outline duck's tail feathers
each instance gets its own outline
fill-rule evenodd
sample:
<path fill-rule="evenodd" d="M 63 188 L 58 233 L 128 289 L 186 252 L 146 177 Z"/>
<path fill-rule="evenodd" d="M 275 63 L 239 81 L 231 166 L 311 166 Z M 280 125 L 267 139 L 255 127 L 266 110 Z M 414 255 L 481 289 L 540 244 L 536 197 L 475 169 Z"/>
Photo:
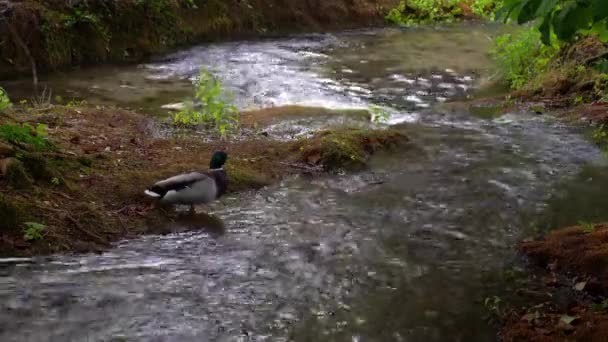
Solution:
<path fill-rule="evenodd" d="M 160 198 L 161 196 L 160 194 L 153 192 L 149 190 L 145 190 L 144 193 L 149 196 L 152 197 L 156 198 Z"/>

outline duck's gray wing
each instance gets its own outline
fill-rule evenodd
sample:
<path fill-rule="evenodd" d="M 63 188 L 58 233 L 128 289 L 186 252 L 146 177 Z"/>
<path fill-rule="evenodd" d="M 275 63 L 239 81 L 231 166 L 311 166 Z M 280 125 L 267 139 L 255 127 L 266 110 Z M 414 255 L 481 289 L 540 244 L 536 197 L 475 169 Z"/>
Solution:
<path fill-rule="evenodd" d="M 198 182 L 203 182 L 207 180 L 211 180 L 210 177 L 202 173 L 196 172 L 189 173 L 178 175 L 155 183 L 152 187 L 148 189 L 146 193 L 150 193 L 158 195 L 157 197 L 163 198 L 169 191 L 178 191 L 183 189 L 189 187 Z"/>

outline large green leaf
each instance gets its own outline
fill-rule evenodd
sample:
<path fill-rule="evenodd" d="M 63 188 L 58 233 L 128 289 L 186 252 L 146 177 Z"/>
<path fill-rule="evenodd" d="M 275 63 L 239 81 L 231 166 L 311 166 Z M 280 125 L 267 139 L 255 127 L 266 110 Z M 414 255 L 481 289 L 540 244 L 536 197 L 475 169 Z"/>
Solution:
<path fill-rule="evenodd" d="M 537 17 L 543 17 L 551 13 L 555 10 L 557 5 L 559 2 L 559 0 L 543 0 L 536 12 Z"/>
<path fill-rule="evenodd" d="M 516 19 L 518 16 L 522 7 L 527 0 L 505 0 L 502 7 L 496 11 L 495 15 L 497 19 L 501 19 L 506 22 L 510 19 Z"/>
<path fill-rule="evenodd" d="M 0 111 L 2 111 L 10 107 L 11 105 L 11 103 L 7 93 L 1 86 L 0 88 Z"/>
<path fill-rule="evenodd" d="M 542 23 L 539 27 L 539 31 L 541 32 L 541 39 L 544 45 L 550 45 L 551 43 L 551 14 L 547 14 L 543 19 Z"/>
<path fill-rule="evenodd" d="M 562 10 L 558 10 L 553 18 L 553 25 L 555 33 L 560 40 L 571 40 L 579 29 L 587 29 L 591 26 L 593 10 L 591 6 L 586 6 L 585 4 L 576 2 L 578 3 L 571 3 Z"/>
<path fill-rule="evenodd" d="M 608 42 L 608 21 L 606 20 L 605 20 L 594 23 L 592 28 L 592 32 L 596 33 L 599 39 L 603 42 Z"/>
<path fill-rule="evenodd" d="M 608 1 L 606 0 L 592 0 L 593 14 L 593 20 L 596 21 L 600 21 L 606 18 L 608 18 Z"/>
<path fill-rule="evenodd" d="M 536 14 L 538 9 L 541 4 L 542 0 L 526 0 L 523 4 L 520 12 L 518 18 L 518 24 L 523 24 L 533 20 L 536 18 Z"/>

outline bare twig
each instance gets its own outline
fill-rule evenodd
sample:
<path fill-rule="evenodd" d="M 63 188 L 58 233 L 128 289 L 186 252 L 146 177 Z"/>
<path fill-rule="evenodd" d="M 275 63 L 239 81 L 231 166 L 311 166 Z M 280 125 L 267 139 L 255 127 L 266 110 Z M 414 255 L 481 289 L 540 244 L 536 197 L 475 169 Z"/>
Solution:
<path fill-rule="evenodd" d="M 41 111 L 45 111 L 51 108 L 52 108 L 51 102 L 52 92 L 52 91 L 45 86 L 42 92 L 38 95 L 37 91 L 31 99 L 31 103 L 37 110 Z"/>
<path fill-rule="evenodd" d="M 52 193 L 59 196 L 69 200 L 74 200 L 74 198 L 64 193 L 57 191 L 52 191 Z"/>
<path fill-rule="evenodd" d="M 583 65 L 587 65 L 597 61 L 608 57 L 608 50 L 605 50 L 593 56 L 587 58 L 583 61 Z"/>

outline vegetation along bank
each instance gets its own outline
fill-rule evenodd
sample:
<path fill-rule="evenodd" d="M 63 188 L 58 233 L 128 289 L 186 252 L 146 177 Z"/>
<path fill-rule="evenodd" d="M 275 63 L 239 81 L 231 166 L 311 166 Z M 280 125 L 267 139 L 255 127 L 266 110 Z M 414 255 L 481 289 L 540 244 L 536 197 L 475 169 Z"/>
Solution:
<path fill-rule="evenodd" d="M 521 25 L 512 32 L 496 38 L 491 54 L 496 62 L 498 71 L 496 80 L 510 90 L 504 100 L 501 96 L 477 101 L 495 103 L 505 111 L 521 107 L 540 114 L 550 111 L 575 124 L 583 123 L 592 127 L 591 139 L 603 149 L 608 147 L 608 2 L 601 0 L 527 0 L 477 1 L 405 0 L 386 17 L 389 21 L 403 25 L 414 25 L 465 20 L 498 20 Z M 608 231 L 605 223 L 582 222 L 576 227 L 555 227 L 546 235 L 523 241 L 517 247 L 530 263 L 529 275 L 517 291 L 521 304 L 503 303 L 498 297 L 486 299 L 486 305 L 497 317 L 501 329 L 500 338 L 505 341 L 608 341 L 608 279 L 605 274 L 608 269 Z"/>
<path fill-rule="evenodd" d="M 144 233 L 163 233 L 200 225 L 165 209 L 154 208 L 141 191 L 158 179 L 206 165 L 213 151 L 223 149 L 229 152 L 228 172 L 231 178 L 231 192 L 254 189 L 294 174 L 316 174 L 363 167 L 374 152 L 408 144 L 408 139 L 397 131 L 344 128 L 315 132 L 310 139 L 278 141 L 259 133 L 274 120 L 299 116 L 343 114 L 320 108 L 284 107 L 241 113 L 229 102 L 220 83 L 203 70 L 196 84 L 196 99 L 202 106 L 187 105 L 164 123 L 140 113 L 117 108 L 89 106 L 77 103 L 55 107 L 43 94 L 26 103 L 13 103 L 4 92 L 0 98 L 0 255 L 12 256 L 99 250 L 116 240 Z M 602 147 L 608 147 L 608 3 L 602 0 L 486 0 L 318 1 L 37 1 L 11 1 L 11 8 L 1 12 L 0 77 L 23 75 L 34 71 L 46 72 L 70 66 L 111 61 L 134 61 L 190 43 L 238 36 L 368 26 L 387 22 L 409 26 L 468 20 L 506 20 L 523 25 L 518 30 L 498 38 L 491 52 L 497 63 L 500 78 L 511 90 L 509 97 L 493 101 L 529 106 L 534 112 L 556 111 L 568 119 L 589 121 L 594 126 L 593 139 Z M 506 341 L 604 341 L 608 340 L 607 226 L 599 222 L 554 230 L 545 236 L 524 241 L 517 247 L 530 261 L 531 286 L 519 289 L 522 294 L 538 298 L 499 311 L 502 339 Z M 185 132 L 179 139 L 167 138 L 165 130 Z M 356 111 L 347 115 L 372 116 L 366 111 Z M 202 141 L 198 135 L 202 130 L 212 138 Z M 486 303 L 498 309 L 499 299 Z"/>
<path fill-rule="evenodd" d="M 177 47 L 204 41 L 246 36 L 261 36 L 269 34 L 355 28 L 382 24 L 386 13 L 397 4 L 397 0 L 324 0 L 306 1 L 288 0 L 115 0 L 111 1 L 99 0 L 66 1 L 58 0 L 25 0 L 21 1 L 0 1 L 0 38 L 0 79 L 30 73 L 33 63 L 40 73 L 71 66 L 107 62 L 137 61 L 149 55 L 162 53 Z"/>
<path fill-rule="evenodd" d="M 593 127 L 592 139 L 602 148 L 606 148 L 608 115 L 608 3 L 603 1 L 508 0 L 495 16 L 522 25 L 521 30 L 497 38 L 492 54 L 497 62 L 501 78 L 512 91 L 504 101 L 506 107 L 522 104 L 538 114 L 549 110 L 576 124 L 582 122 Z M 601 222 L 582 222 L 576 227 L 554 227 L 548 234 L 523 241 L 516 247 L 529 261 L 529 274 L 517 291 L 520 304 L 500 302 L 498 297 L 485 302 L 500 317 L 501 339 L 507 341 L 608 341 L 608 280 L 605 273 L 608 269 L 606 225 Z"/>

